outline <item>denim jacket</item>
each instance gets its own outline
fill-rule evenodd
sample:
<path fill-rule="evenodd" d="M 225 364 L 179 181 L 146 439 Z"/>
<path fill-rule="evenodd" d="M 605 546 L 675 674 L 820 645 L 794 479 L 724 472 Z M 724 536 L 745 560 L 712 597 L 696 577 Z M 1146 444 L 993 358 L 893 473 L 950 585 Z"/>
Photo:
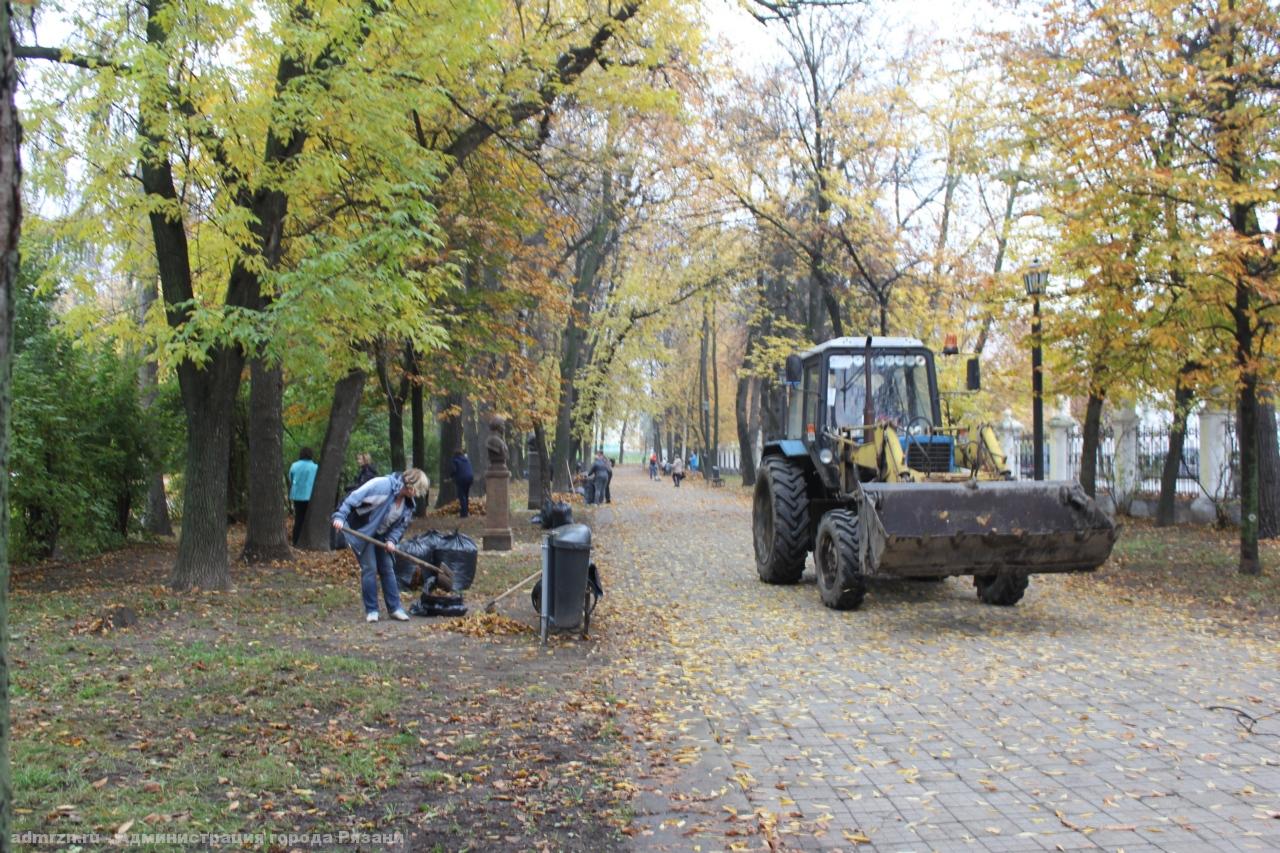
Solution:
<path fill-rule="evenodd" d="M 349 494 L 332 516 L 332 520 L 341 520 L 345 524 L 352 513 L 368 514 L 368 521 L 362 526 L 355 529 L 367 536 L 373 537 L 390 511 L 396 495 L 403 487 L 402 474 L 394 473 L 389 475 L 372 479 Z M 406 498 L 401 515 L 387 532 L 384 541 L 398 543 L 413 516 L 415 505 L 413 498 Z M 359 554 L 371 544 L 344 533 L 352 550 Z"/>

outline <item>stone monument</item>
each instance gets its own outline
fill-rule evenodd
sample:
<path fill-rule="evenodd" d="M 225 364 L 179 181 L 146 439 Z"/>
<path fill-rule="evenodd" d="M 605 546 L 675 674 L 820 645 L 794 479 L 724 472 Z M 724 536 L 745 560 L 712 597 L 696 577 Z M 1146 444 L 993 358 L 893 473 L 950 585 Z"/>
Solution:
<path fill-rule="evenodd" d="M 528 495 L 527 508 L 535 510 L 541 510 L 542 480 L 541 459 L 538 450 L 536 436 L 532 435 L 527 440 L 528 488 Z"/>
<path fill-rule="evenodd" d="M 512 549 L 512 536 L 508 492 L 510 473 L 507 466 L 507 446 L 502 436 L 505 425 L 504 419 L 496 415 L 489 423 L 490 432 L 485 445 L 488 458 L 488 469 L 486 473 L 486 522 L 482 535 L 483 549 L 489 551 L 508 551 Z"/>

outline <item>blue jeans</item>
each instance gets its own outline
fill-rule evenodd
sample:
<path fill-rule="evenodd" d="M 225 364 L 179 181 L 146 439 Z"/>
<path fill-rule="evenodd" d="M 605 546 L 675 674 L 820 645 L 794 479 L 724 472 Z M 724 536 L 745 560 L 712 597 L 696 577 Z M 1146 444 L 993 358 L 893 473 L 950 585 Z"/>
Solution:
<path fill-rule="evenodd" d="M 363 604 L 366 613 L 378 612 L 377 594 L 379 579 L 388 612 L 393 613 L 401 608 L 398 583 L 394 571 L 394 557 L 379 545 L 367 543 L 357 557 L 361 570 L 361 584 Z"/>

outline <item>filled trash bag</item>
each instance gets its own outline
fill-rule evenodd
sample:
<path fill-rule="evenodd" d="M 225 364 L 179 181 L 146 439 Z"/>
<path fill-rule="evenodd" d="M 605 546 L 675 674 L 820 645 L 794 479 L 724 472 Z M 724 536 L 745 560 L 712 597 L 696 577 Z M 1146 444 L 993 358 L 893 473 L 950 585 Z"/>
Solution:
<path fill-rule="evenodd" d="M 436 592 L 436 578 L 428 576 L 418 600 L 407 611 L 414 616 L 431 617 L 444 616 L 455 617 L 466 616 L 467 610 L 461 595 L 447 595 Z"/>
<path fill-rule="evenodd" d="M 462 596 L 432 596 L 424 593 L 409 609 L 410 615 L 425 617 L 460 617 L 467 615 L 467 608 L 462 602 Z"/>
<path fill-rule="evenodd" d="M 468 536 L 456 530 L 451 534 L 442 535 L 435 549 L 435 563 L 442 565 L 450 570 L 453 576 L 453 589 L 458 592 L 470 588 L 475 577 L 479 550 L 476 542 Z"/>
<path fill-rule="evenodd" d="M 401 590 L 416 589 L 422 586 L 425 570 L 419 571 L 421 567 L 403 555 L 407 555 L 434 564 L 439 564 L 437 549 L 445 537 L 439 531 L 430 530 L 425 533 L 400 542 L 397 546 L 397 553 L 395 559 L 395 573 Z"/>
<path fill-rule="evenodd" d="M 543 502 L 543 506 L 538 518 L 543 529 L 550 529 L 564 525 L 573 523 L 573 513 L 572 508 L 568 503 L 561 501 L 552 502 L 549 498 Z"/>

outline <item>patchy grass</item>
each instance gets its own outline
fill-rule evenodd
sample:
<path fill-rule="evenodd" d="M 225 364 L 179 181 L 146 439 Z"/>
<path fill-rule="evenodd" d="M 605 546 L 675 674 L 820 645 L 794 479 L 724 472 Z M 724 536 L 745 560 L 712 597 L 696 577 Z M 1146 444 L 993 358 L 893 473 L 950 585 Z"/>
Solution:
<path fill-rule="evenodd" d="M 616 783 L 630 768 L 617 758 L 615 704 L 602 699 L 601 678 L 582 669 L 585 651 L 564 642 L 564 655 L 543 656 L 533 635 L 472 639 L 426 622 L 364 624 L 351 554 L 302 554 L 290 565 L 233 568 L 234 592 L 175 596 L 160 586 L 173 550 L 150 545 L 106 555 L 78 578 L 74 564 L 21 575 L 12 598 L 14 830 L 111 835 L 119 831 L 200 833 L 399 832 L 413 849 L 606 850 L 621 847 L 625 793 Z M 517 550 L 509 556 L 483 555 L 469 602 L 475 607 L 535 571 L 539 531 L 517 529 Z M 134 628 L 101 634 L 85 633 L 95 614 L 120 603 L 135 609 L 141 620 Z"/>
<path fill-rule="evenodd" d="M 1280 625 L 1280 541 L 1262 542 L 1261 549 L 1264 572 L 1260 577 L 1238 574 L 1239 531 L 1197 526 L 1155 527 L 1150 521 L 1126 519 L 1124 530 L 1108 563 L 1098 571 L 1096 576 L 1128 594 L 1185 603 L 1193 609 L 1211 614 Z"/>

